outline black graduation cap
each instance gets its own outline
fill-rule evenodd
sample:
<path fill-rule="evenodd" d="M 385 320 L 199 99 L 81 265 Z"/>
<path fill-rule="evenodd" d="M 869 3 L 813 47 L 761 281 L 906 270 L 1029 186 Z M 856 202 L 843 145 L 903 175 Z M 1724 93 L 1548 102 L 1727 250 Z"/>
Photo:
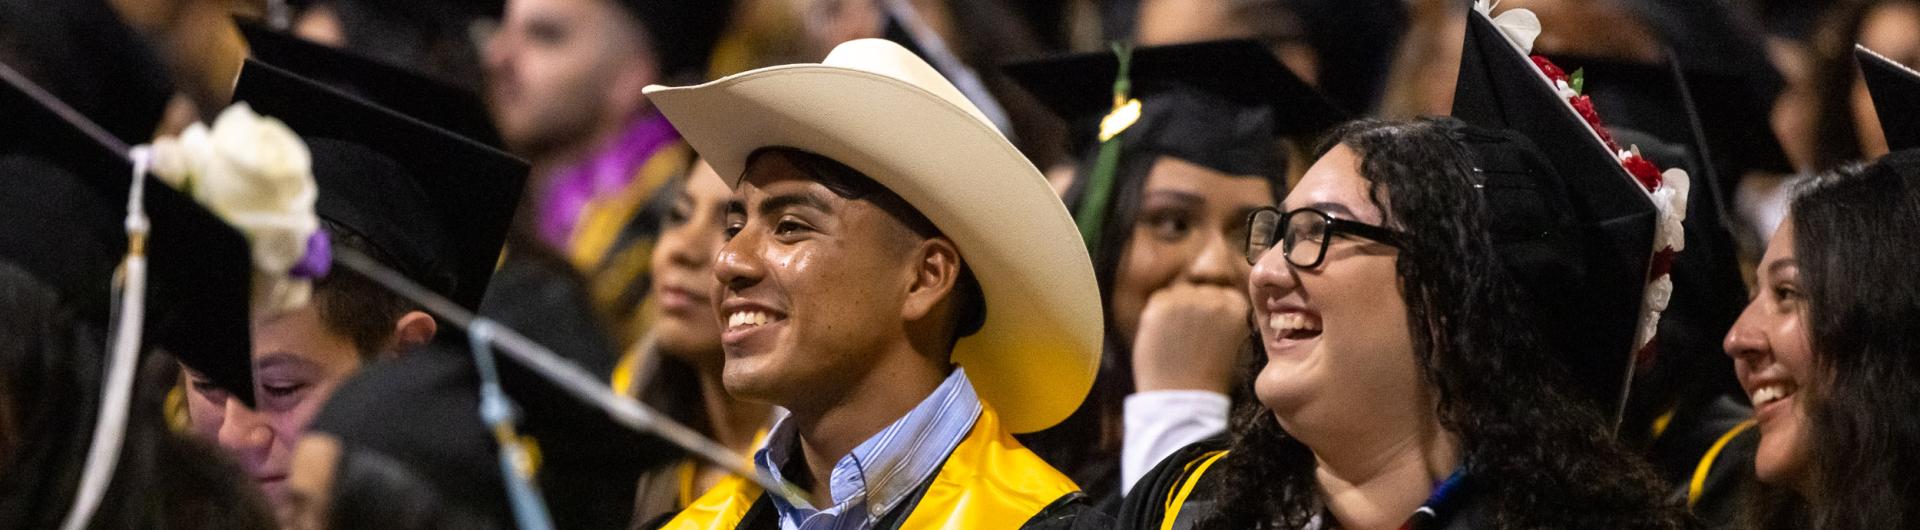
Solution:
<path fill-rule="evenodd" d="M 1312 47 L 1318 58 L 1315 77 L 1319 90 L 1350 111 L 1362 114 L 1377 105 L 1384 94 L 1388 75 L 1409 20 L 1407 3 L 1403 0 L 1285 0 L 1286 7 L 1299 20 L 1307 44 Z"/>
<path fill-rule="evenodd" d="M 479 95 L 449 83 L 346 50 L 326 46 L 242 20 L 238 24 L 249 45 L 254 59 L 313 80 L 487 145 L 498 148 L 502 143 L 485 103 Z"/>
<path fill-rule="evenodd" d="M 356 480 L 349 461 L 369 456 L 391 462 L 381 473 L 408 475 L 443 502 L 471 517 L 509 528 L 512 522 L 493 435 L 480 418 L 479 379 L 467 347 L 442 342 L 425 351 L 370 366 L 338 389 L 309 429 L 341 440 L 344 472 L 335 474 L 332 512 L 366 520 L 392 504 L 361 493 L 372 481 Z M 536 479 L 557 528 L 626 528 L 631 522 L 635 485 L 642 474 L 676 462 L 685 454 L 659 439 L 623 427 L 599 409 L 585 404 L 558 386 L 514 362 L 499 362 L 502 388 L 520 410 L 518 434 L 535 440 L 540 461 Z"/>
<path fill-rule="evenodd" d="M 1279 62 L 1269 50 L 1252 40 L 1225 40 L 1134 49 L 1130 60 L 1131 96 L 1142 101 L 1142 118 L 1127 130 L 1124 150 L 1145 150 L 1166 154 L 1230 174 L 1285 174 L 1285 161 L 1278 158 L 1275 143 L 1282 136 L 1312 136 L 1348 118 L 1345 113 Z M 1049 108 L 1069 121 L 1070 144 L 1077 155 L 1086 156 L 1098 140 L 1099 121 L 1113 109 L 1113 85 L 1119 69 L 1118 58 L 1110 51 L 1067 55 L 1006 65 L 1003 70 Z"/>
<path fill-rule="evenodd" d="M 243 66 L 234 100 L 248 103 L 260 114 L 280 119 L 305 140 L 313 154 L 314 174 L 320 191 L 316 209 L 322 219 L 342 226 L 364 240 L 381 261 L 469 309 L 477 308 L 498 259 L 529 169 L 525 162 L 506 153 L 251 58 Z"/>
<path fill-rule="evenodd" d="M 1920 73 L 1857 44 L 1855 54 L 1873 102 L 1890 150 L 1896 151 L 1920 147 Z"/>
<path fill-rule="evenodd" d="M 1617 413 L 1632 358 L 1659 215 L 1647 192 L 1622 168 L 1612 152 L 1556 92 L 1528 58 L 1485 15 L 1470 11 L 1453 109 L 1454 116 L 1475 126 L 1515 131 L 1545 156 L 1520 156 L 1507 152 L 1481 153 L 1481 169 L 1488 179 L 1484 188 L 1495 241 L 1510 269 L 1538 310 L 1535 314 L 1552 350 L 1559 352 L 1580 385 L 1579 394 L 1607 414 Z"/>
<path fill-rule="evenodd" d="M 704 78 L 714 47 L 731 20 L 735 0 L 618 0 L 618 4 L 643 24 L 650 38 L 663 78 L 693 77 Z"/>
<path fill-rule="evenodd" d="M 1769 58 L 1762 27 L 1729 2 L 1709 0 L 1626 0 L 1625 6 L 1646 22 L 1672 50 L 1672 57 L 1687 73 L 1689 90 L 1698 104 L 1718 170 L 1730 180 L 1752 170 L 1786 173 L 1794 170 L 1772 129 L 1770 119 L 1775 100 L 1785 87 L 1785 79 Z M 1726 190 L 1721 199 L 1730 200 L 1731 189 Z"/>
<path fill-rule="evenodd" d="M 165 63 L 137 31 L 123 23 L 106 0 L 64 0 L 56 2 L 33 0 L 0 0 L 0 54 L 9 66 L 124 143 L 144 143 L 151 139 L 174 92 Z"/>
<path fill-rule="evenodd" d="M 1686 250 L 1677 256 L 1672 269 L 1673 297 L 1660 322 L 1658 357 L 1653 362 L 1654 373 L 1642 372 L 1630 399 L 1658 408 L 1636 412 L 1659 414 L 1670 404 L 1663 402 L 1686 393 L 1716 394 L 1740 391 L 1729 360 L 1721 349 L 1721 341 L 1749 300 L 1730 219 L 1719 198 L 1730 178 L 1704 159 L 1722 154 L 1710 148 L 1707 133 L 1687 84 L 1688 77 L 1676 62 L 1644 63 L 1557 54 L 1550 59 L 1565 71 L 1584 70 L 1584 90 L 1621 145 L 1636 145 L 1648 159 L 1663 167 L 1686 167 L 1692 183 L 1685 226 Z M 1631 428 L 1646 422 L 1630 421 L 1625 424 Z"/>
<path fill-rule="evenodd" d="M 0 66 L 0 158 L 0 217 L 0 258 L 22 267 L 55 287 L 79 316 L 104 327 L 109 313 L 111 278 L 128 245 L 123 226 L 132 172 L 127 146 L 8 67 Z M 145 341 L 168 351 L 251 406 L 250 286 L 252 269 L 249 247 L 242 235 L 188 197 L 147 176 L 144 206 L 151 223 L 147 246 L 148 287 Z"/>

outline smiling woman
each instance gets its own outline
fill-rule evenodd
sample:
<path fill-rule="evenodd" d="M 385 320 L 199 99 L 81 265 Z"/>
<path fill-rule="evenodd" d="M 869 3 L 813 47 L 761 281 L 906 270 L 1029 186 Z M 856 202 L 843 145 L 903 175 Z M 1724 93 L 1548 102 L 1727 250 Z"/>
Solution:
<path fill-rule="evenodd" d="M 1248 252 L 1257 259 L 1248 286 L 1265 360 L 1250 386 L 1259 400 L 1238 411 L 1230 444 L 1200 443 L 1172 456 L 1138 485 L 1123 510 L 1123 527 L 1140 528 L 1301 528 L 1314 520 L 1347 528 L 1681 528 L 1685 516 L 1664 501 L 1649 472 L 1613 439 L 1600 411 L 1572 395 L 1567 361 L 1546 345 L 1551 331 L 1528 314 L 1547 302 L 1520 288 L 1518 276 L 1538 271 L 1541 253 L 1518 258 L 1495 218 L 1515 215 L 1515 204 L 1546 204 L 1545 190 L 1522 201 L 1484 193 L 1489 189 L 1549 189 L 1557 178 L 1533 144 L 1514 132 L 1479 130 L 1446 118 L 1408 122 L 1358 122 L 1336 129 L 1319 159 L 1278 209 L 1254 214 Z"/>
<path fill-rule="evenodd" d="M 1920 524 L 1920 459 L 1911 449 L 1920 442 L 1920 393 L 1911 382 L 1920 377 L 1920 357 L 1914 353 L 1920 330 L 1909 323 L 1920 321 L 1920 280 L 1912 272 L 1911 258 L 1920 250 L 1920 237 L 1912 230 L 1920 217 L 1920 151 L 1897 152 L 1870 166 L 1848 166 L 1807 181 L 1792 202 L 1789 217 L 1773 237 L 1757 272 L 1761 288 L 1725 341 L 1742 384 L 1752 398 L 1760 438 L 1753 462 L 1760 481 L 1789 490 L 1798 496 L 1786 506 L 1755 506 L 1749 515 L 1755 527 L 1902 528 Z M 1809 521 L 1784 520 L 1779 510 L 1804 502 Z"/>

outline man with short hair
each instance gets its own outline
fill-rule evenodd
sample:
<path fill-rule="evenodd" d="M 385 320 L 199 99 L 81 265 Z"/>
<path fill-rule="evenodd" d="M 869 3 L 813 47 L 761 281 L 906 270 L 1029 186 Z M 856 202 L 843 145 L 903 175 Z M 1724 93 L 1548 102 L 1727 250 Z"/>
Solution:
<path fill-rule="evenodd" d="M 690 169 L 693 157 L 672 127 L 652 106 L 641 90 L 650 84 L 675 80 L 703 81 L 714 42 L 730 18 L 732 0 L 512 0 L 507 2 L 503 25 L 485 49 L 490 105 L 503 142 L 534 166 L 520 214 L 522 228 L 565 257 L 588 278 L 595 308 L 611 325 L 616 344 L 633 344 L 643 330 L 639 306 L 649 286 L 648 257 L 666 201 L 653 200 L 666 183 Z"/>
<path fill-rule="evenodd" d="M 729 240 L 714 259 L 719 285 L 711 299 L 723 324 L 724 384 L 736 397 L 775 404 L 791 412 L 774 427 L 754 461 L 760 472 L 801 487 L 805 499 L 770 496 L 741 479 L 721 483 L 666 524 L 666 528 L 1098 528 L 1109 522 L 1088 507 L 1076 484 L 1015 441 L 1011 433 L 1041 430 L 1068 416 L 1084 398 L 1098 361 L 1101 319 L 1091 265 L 1070 218 L 1037 170 L 950 83 L 912 53 L 886 40 L 860 40 L 841 45 L 823 63 L 756 70 L 697 87 L 648 89 L 664 113 L 738 193 L 727 222 Z"/>

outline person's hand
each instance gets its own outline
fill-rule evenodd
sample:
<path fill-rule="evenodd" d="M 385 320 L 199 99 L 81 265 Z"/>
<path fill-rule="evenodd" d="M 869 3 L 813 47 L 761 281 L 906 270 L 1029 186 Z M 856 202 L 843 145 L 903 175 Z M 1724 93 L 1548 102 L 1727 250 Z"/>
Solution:
<path fill-rule="evenodd" d="M 1244 351 L 1248 348 L 1250 332 L 1248 314 L 1250 308 L 1246 293 L 1238 289 L 1222 286 L 1177 282 L 1152 294 L 1142 311 L 1132 353 L 1132 363 L 1136 391 L 1171 390 L 1205 390 L 1228 394 L 1232 388 Z"/>

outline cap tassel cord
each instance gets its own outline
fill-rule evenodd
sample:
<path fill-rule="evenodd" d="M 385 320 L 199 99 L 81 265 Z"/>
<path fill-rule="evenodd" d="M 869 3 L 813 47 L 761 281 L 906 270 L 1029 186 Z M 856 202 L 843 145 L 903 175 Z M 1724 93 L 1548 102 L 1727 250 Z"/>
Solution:
<path fill-rule="evenodd" d="M 121 455 L 134 380 L 143 333 L 147 268 L 145 248 L 151 224 L 144 211 L 144 179 L 151 156 L 150 149 L 138 145 L 129 151 L 133 167 L 125 224 L 129 247 L 121 268 L 117 284 L 113 325 L 109 334 L 112 348 L 107 366 L 108 375 L 82 475 L 73 505 L 61 527 L 65 530 L 80 530 L 89 526 L 107 491 Z"/>
<path fill-rule="evenodd" d="M 618 394 L 599 378 L 510 328 L 496 325 L 490 332 L 489 342 L 503 354 L 518 361 L 540 376 L 555 383 L 572 396 L 605 413 L 616 423 L 639 432 L 652 434 L 719 468 L 752 481 L 769 493 L 796 504 L 805 503 L 807 498 L 798 487 L 757 473 L 737 453 L 633 399 Z M 358 251 L 343 247 L 334 249 L 336 262 L 353 270 L 426 310 L 443 321 L 470 330 L 479 319 L 474 313 L 425 288 Z"/>
<path fill-rule="evenodd" d="M 1089 253 L 1096 253 L 1102 237 L 1106 214 L 1111 205 L 1113 183 L 1120 153 L 1120 135 L 1139 118 L 1140 101 L 1130 98 L 1130 65 L 1132 45 L 1121 42 L 1115 42 L 1110 45 L 1118 60 L 1117 73 L 1113 88 L 1113 109 L 1102 121 L 1100 136 L 1101 143 L 1094 168 L 1088 178 L 1087 190 L 1076 212 L 1075 220 Z"/>
<path fill-rule="evenodd" d="M 498 325 L 490 319 L 480 318 L 473 321 L 469 327 L 469 336 L 476 369 L 480 377 L 480 414 L 494 435 L 498 446 L 499 463 L 510 502 L 518 527 L 522 530 L 551 530 L 553 526 L 551 517 L 537 486 L 532 480 L 537 471 L 533 458 L 515 430 L 517 418 L 514 404 L 505 394 L 500 385 L 491 345 Z"/>

